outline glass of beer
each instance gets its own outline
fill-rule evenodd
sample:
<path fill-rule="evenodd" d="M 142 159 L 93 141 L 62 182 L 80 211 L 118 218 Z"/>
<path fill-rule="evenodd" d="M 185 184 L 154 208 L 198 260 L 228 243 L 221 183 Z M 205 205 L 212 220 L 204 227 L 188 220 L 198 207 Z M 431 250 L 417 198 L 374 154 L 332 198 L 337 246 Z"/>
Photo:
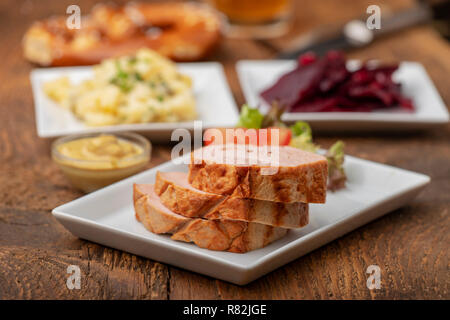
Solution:
<path fill-rule="evenodd" d="M 207 0 L 207 2 L 227 17 L 229 24 L 226 31 L 228 36 L 242 38 L 271 38 L 280 36 L 284 34 L 288 31 L 291 11 L 291 0 Z"/>

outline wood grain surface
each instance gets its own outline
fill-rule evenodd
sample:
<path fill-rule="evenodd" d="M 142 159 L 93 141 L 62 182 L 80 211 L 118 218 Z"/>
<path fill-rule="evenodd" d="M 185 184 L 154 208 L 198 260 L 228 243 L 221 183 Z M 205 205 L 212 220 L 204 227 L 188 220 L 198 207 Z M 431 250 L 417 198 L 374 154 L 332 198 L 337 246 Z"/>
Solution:
<path fill-rule="evenodd" d="M 449 299 L 449 270 L 450 130 L 449 126 L 426 132 L 395 134 L 390 133 L 338 134 L 316 136 L 316 142 L 327 148 L 337 139 L 345 139 L 347 154 L 431 175 L 432 182 L 412 203 L 352 232 L 341 238 L 243 287 L 234 285 L 76 238 L 61 226 L 50 213 L 53 208 L 83 195 L 73 189 L 50 159 L 50 140 L 37 138 L 29 76 L 33 66 L 22 58 L 21 39 L 26 29 L 33 21 L 54 14 L 64 14 L 68 4 L 79 4 L 83 15 L 94 5 L 94 1 L 24 1 L 2 0 L 0 4 L 0 162 L 0 299 L 413 299 Z M 275 56 L 274 47 L 281 47 L 298 33 L 320 25 L 339 24 L 350 18 L 363 16 L 368 4 L 379 4 L 384 12 L 393 11 L 410 6 L 412 1 L 361 1 L 299 0 L 295 8 L 295 28 L 291 34 L 270 44 L 247 40 L 225 40 L 210 60 L 222 61 L 235 98 L 239 105 L 244 102 L 234 67 L 237 59 L 265 59 Z M 411 60 L 423 63 L 447 105 L 450 105 L 450 47 L 430 26 L 419 26 L 387 37 L 366 48 L 350 52 L 349 57 L 362 59 L 373 58 L 389 61 Z M 373 263 L 381 267 L 381 289 L 369 291 L 366 286 L 366 268 Z M 66 287 L 67 265 L 81 266 L 81 290 L 70 290 Z M 170 148 L 162 145 L 154 148 L 151 167 L 170 159 Z"/>

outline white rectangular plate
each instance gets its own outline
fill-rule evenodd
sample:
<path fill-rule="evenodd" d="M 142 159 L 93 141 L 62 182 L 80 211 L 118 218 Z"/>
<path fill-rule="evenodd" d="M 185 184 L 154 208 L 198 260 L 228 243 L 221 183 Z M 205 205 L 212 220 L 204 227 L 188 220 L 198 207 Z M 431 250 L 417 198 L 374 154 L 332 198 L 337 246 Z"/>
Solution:
<path fill-rule="evenodd" d="M 34 99 L 37 130 L 40 137 L 46 138 L 78 133 L 130 131 L 141 132 L 156 140 L 170 139 L 170 135 L 173 130 L 179 128 L 185 128 L 192 131 L 194 127 L 193 122 L 127 124 L 99 127 L 88 127 L 80 121 L 69 111 L 62 108 L 46 96 L 42 89 L 43 83 L 66 75 L 74 83 L 78 83 L 92 76 L 92 67 L 65 67 L 63 68 L 42 68 L 33 70 L 30 76 Z M 206 62 L 204 63 L 184 63 L 178 64 L 179 70 L 193 79 L 193 88 L 196 101 L 196 106 L 199 116 L 198 120 L 202 121 L 203 128 L 218 127 L 234 127 L 238 119 L 238 110 L 228 86 L 222 65 L 214 62 Z"/>
<path fill-rule="evenodd" d="M 186 165 L 168 162 L 68 203 L 53 209 L 53 215 L 75 236 L 138 255 L 241 285 L 246 284 L 299 257 L 381 216 L 406 204 L 414 198 L 420 190 L 428 184 L 430 180 L 428 176 L 356 158 L 347 155 L 345 166 L 348 176 L 348 186 L 343 190 L 328 193 L 326 204 L 310 204 L 310 223 L 307 227 L 296 230 L 290 230 L 285 237 L 263 248 L 242 254 L 213 251 L 200 248 L 192 244 L 172 240 L 166 235 L 157 235 L 148 231 L 135 219 L 132 198 L 132 183 L 154 183 L 156 171 L 187 171 Z"/>
<path fill-rule="evenodd" d="M 287 113 L 283 115 L 282 120 L 289 122 L 301 120 L 308 121 L 314 129 L 325 130 L 353 131 L 368 130 L 404 130 L 429 128 L 445 124 L 449 122 L 449 114 L 447 108 L 434 85 L 421 64 L 413 62 L 402 62 L 399 68 L 393 75 L 395 80 L 401 83 L 404 95 L 412 99 L 416 109 L 414 113 L 408 113 L 393 109 L 389 111 L 359 112 L 307 112 Z M 297 62 L 288 60 L 271 60 L 267 61 L 261 60 L 242 60 L 237 63 L 238 76 L 247 102 L 253 106 L 267 107 L 266 103 L 259 95 L 262 91 L 272 85 L 285 73 L 295 68 Z M 358 61 L 350 61 L 349 67 L 355 66 Z"/>

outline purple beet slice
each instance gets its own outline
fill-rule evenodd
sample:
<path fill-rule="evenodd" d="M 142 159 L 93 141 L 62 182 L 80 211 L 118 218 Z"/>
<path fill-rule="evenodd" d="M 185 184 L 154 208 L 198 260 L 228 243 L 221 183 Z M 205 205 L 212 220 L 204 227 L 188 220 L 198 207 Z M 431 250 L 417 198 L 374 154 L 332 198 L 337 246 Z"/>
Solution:
<path fill-rule="evenodd" d="M 285 74 L 271 87 L 263 91 L 260 95 L 271 105 L 275 100 L 281 106 L 289 110 L 296 103 L 310 96 L 314 95 L 316 90 L 325 70 L 326 64 L 324 60 L 318 60 L 303 66 L 299 66 L 292 71 Z"/>
<path fill-rule="evenodd" d="M 398 106 L 408 111 L 413 111 L 414 107 L 411 100 L 403 96 L 400 84 L 394 82 L 391 75 L 398 69 L 398 65 L 373 66 L 373 64 L 365 63 L 359 69 L 351 72 L 346 69 L 346 60 L 342 52 L 330 51 L 323 58 L 319 58 L 312 53 L 308 53 L 298 58 L 298 64 L 296 69 L 284 75 L 271 87 L 262 92 L 261 96 L 270 104 L 276 101 L 291 112 L 368 112 L 376 109 L 389 108 Z"/>
<path fill-rule="evenodd" d="M 319 89 L 321 93 L 326 93 L 332 90 L 347 79 L 350 74 L 346 67 L 346 63 L 345 56 L 341 52 L 335 51 L 330 51 L 325 57 L 326 67 L 325 71 L 321 80 L 319 84 Z"/>

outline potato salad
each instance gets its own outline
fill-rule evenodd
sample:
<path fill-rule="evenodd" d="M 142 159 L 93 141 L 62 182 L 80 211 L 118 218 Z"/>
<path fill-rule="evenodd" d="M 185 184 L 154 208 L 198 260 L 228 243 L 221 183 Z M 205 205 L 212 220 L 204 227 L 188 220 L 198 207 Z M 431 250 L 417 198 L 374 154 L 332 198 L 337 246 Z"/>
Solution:
<path fill-rule="evenodd" d="M 135 56 L 130 56 L 104 60 L 101 64 L 94 66 L 94 77 L 75 85 L 66 77 L 59 78 L 45 83 L 43 89 L 47 96 L 74 113 L 74 115 L 90 126 L 101 126 L 130 123 L 163 122 L 176 122 L 193 120 L 196 118 L 195 103 L 192 87 L 192 82 L 189 77 L 178 72 L 176 64 L 155 52 L 148 49 L 140 49 Z"/>

